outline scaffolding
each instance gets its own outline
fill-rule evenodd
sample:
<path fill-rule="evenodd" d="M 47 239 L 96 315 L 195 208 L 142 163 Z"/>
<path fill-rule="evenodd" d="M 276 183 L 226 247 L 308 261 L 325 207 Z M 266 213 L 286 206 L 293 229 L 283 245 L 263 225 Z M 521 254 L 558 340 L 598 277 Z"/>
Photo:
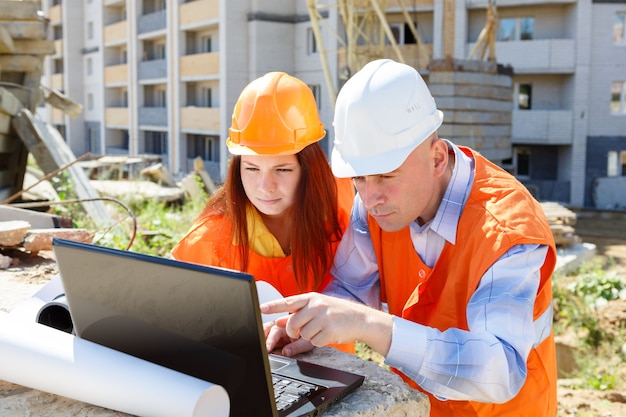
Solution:
<path fill-rule="evenodd" d="M 323 3 L 317 0 L 307 0 L 308 10 L 326 82 L 333 105 L 335 101 L 337 90 L 330 71 L 327 55 L 321 33 L 320 22 L 326 21 L 322 17 L 322 12 L 332 8 L 336 9 L 343 25 L 344 32 L 340 35 L 335 32 L 333 28 L 328 28 L 335 36 L 341 49 L 343 63 L 339 69 L 339 81 L 345 81 L 353 74 L 360 70 L 366 63 L 385 56 L 385 49 L 391 47 L 395 59 L 400 62 L 405 63 L 404 57 L 386 17 L 386 11 L 390 3 L 401 10 L 406 25 L 414 36 L 420 56 L 429 58 L 430 54 L 423 44 L 414 21 L 411 17 L 403 0 L 338 0 L 335 4 Z"/>

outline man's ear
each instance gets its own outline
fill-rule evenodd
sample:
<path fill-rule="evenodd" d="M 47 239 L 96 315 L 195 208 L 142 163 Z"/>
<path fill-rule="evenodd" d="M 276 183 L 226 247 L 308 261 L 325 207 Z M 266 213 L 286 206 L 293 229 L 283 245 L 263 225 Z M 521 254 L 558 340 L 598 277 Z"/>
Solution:
<path fill-rule="evenodd" d="M 447 145 L 445 141 L 435 137 L 431 146 L 431 152 L 433 157 L 434 169 L 434 173 L 436 177 L 444 174 L 447 168 L 449 157 Z"/>

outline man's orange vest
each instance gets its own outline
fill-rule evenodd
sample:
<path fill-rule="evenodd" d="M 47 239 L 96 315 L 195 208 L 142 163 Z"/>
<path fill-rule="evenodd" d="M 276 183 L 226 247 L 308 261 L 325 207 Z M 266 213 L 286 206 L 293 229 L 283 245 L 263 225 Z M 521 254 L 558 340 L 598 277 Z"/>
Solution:
<path fill-rule="evenodd" d="M 382 301 L 387 303 L 391 314 L 443 331 L 449 328 L 468 329 L 466 311 L 470 299 L 487 269 L 512 246 L 522 244 L 538 244 L 550 246 L 541 273 L 541 278 L 533 313 L 535 321 L 552 305 L 551 275 L 556 264 L 556 251 L 551 231 L 541 207 L 515 178 L 470 149 L 460 148 L 469 156 L 473 157 L 476 165 L 474 183 L 458 224 L 456 245 L 446 243 L 438 260 L 432 269 L 423 264 L 413 247 L 408 227 L 398 232 L 385 233 L 371 217 L 368 222 L 379 266 Z M 555 416 L 557 407 L 556 390 L 557 367 L 554 341 L 552 333 L 531 351 L 527 361 L 527 378 L 519 393 L 505 404 L 491 404 L 471 401 L 439 400 L 426 391 L 431 403 L 431 416 L 443 417 L 458 416 Z M 411 387 L 422 390 L 414 381 L 397 371 Z"/>

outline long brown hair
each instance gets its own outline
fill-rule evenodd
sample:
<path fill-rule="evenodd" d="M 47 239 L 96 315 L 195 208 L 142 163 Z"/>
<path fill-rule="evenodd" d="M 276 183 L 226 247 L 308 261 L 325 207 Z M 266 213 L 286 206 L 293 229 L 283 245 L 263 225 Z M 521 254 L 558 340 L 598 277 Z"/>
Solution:
<path fill-rule="evenodd" d="M 341 239 L 342 233 L 338 218 L 337 186 L 325 154 L 317 141 L 295 154 L 301 167 L 301 177 L 297 189 L 291 227 L 291 252 L 294 275 L 299 288 L 307 288 L 306 281 L 310 270 L 314 280 L 313 288 L 317 288 L 323 280 L 325 275 L 333 260 L 333 243 Z M 240 174 L 241 156 L 235 155 L 231 157 L 225 182 L 208 202 L 200 217 L 224 214 L 230 218 L 233 224 L 232 235 L 233 241 L 239 242 L 238 249 L 243 271 L 247 271 L 249 243 L 246 210 L 250 203 L 244 190 Z"/>

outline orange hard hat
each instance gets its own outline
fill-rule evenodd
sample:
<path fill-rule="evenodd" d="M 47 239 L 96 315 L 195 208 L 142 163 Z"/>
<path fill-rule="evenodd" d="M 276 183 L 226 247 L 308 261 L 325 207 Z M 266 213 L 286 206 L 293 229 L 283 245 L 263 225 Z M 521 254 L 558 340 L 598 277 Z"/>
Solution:
<path fill-rule="evenodd" d="M 231 128 L 229 130 L 229 137 L 226 142 L 230 152 L 237 155 L 264 154 L 276 155 L 297 153 L 305 147 L 322 139 L 326 134 L 317 109 L 317 104 L 310 88 L 302 81 L 283 72 L 270 72 L 247 85 L 241 93 L 233 111 Z"/>

